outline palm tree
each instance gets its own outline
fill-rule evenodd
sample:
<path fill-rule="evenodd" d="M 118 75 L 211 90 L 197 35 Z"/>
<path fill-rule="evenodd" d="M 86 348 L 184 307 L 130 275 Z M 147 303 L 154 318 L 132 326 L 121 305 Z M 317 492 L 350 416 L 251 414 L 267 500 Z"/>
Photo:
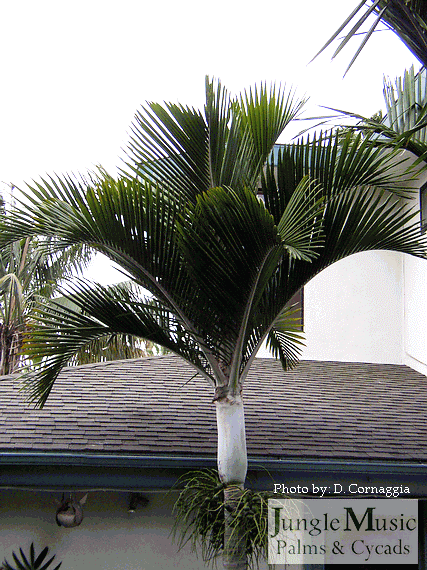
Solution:
<path fill-rule="evenodd" d="M 321 49 L 315 57 L 325 50 L 352 21 L 354 25 L 344 37 L 333 55 L 333 59 L 348 42 L 351 38 L 358 34 L 368 17 L 372 14 L 376 16 L 375 20 L 367 32 L 362 42 L 347 68 L 346 74 L 369 39 L 376 29 L 381 20 L 388 29 L 394 31 L 406 46 L 420 62 L 423 66 L 427 68 L 427 3 L 423 0 L 362 0 L 350 15 Z"/>
<path fill-rule="evenodd" d="M 135 287 L 106 288 L 77 280 L 66 287 L 69 297 L 80 310 L 68 310 L 54 301 L 38 305 L 38 324 L 26 338 L 28 352 L 42 361 L 39 372 L 28 379 L 31 399 L 43 406 L 60 371 L 78 350 L 106 334 L 127 334 L 154 342 L 181 356 L 212 386 L 218 425 L 218 471 L 224 487 L 227 520 L 224 541 L 224 568 L 247 569 L 246 549 L 231 530 L 233 511 L 246 479 L 247 459 L 242 391 L 252 361 L 265 340 L 286 369 L 297 363 L 301 339 L 287 302 L 311 278 L 336 261 L 357 252 L 384 248 L 424 257 L 418 225 L 411 221 L 415 214 L 405 210 L 405 183 L 388 168 L 395 157 L 373 147 L 368 137 L 332 134 L 281 147 L 278 153 L 271 154 L 279 136 L 300 111 L 304 102 L 280 88 L 261 86 L 232 99 L 219 83 L 207 82 L 204 111 L 175 104 L 148 104 L 136 113 L 125 170 L 118 180 L 107 175 L 81 179 L 66 177 L 43 179 L 26 192 L 27 204 L 4 221 L 0 230 L 0 247 L 30 235 L 55 236 L 55 247 L 84 244 L 100 251 L 125 270 Z M 140 288 L 148 289 L 153 298 L 141 300 Z"/>
<path fill-rule="evenodd" d="M 61 282 L 72 275 L 73 271 L 83 268 L 91 253 L 78 245 L 59 251 L 52 255 L 47 254 L 46 249 L 51 238 L 43 240 L 27 237 L 9 244 L 0 253 L 0 376 L 15 372 L 25 359 L 25 350 L 23 346 L 24 334 L 31 325 L 31 314 L 37 297 L 42 296 L 46 298 L 52 297 L 58 289 Z"/>

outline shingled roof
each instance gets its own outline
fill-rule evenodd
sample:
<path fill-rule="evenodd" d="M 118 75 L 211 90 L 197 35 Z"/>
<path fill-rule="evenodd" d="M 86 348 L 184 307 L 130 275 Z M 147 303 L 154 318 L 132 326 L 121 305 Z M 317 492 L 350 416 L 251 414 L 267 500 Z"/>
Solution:
<path fill-rule="evenodd" d="M 203 378 L 195 377 L 193 369 L 177 356 L 168 356 L 94 364 L 65 369 L 57 380 L 48 402 L 42 410 L 31 409 L 25 402 L 25 396 L 16 377 L 3 377 L 0 382 L 0 452 L 20 451 L 91 452 L 140 455 L 214 456 L 216 452 L 216 421 L 211 389 Z M 249 457 L 282 459 L 291 458 L 336 458 L 366 460 L 427 461 L 427 378 L 405 366 L 372 364 L 302 361 L 295 370 L 284 373 L 279 363 L 272 359 L 256 359 L 246 383 L 244 393 Z"/>

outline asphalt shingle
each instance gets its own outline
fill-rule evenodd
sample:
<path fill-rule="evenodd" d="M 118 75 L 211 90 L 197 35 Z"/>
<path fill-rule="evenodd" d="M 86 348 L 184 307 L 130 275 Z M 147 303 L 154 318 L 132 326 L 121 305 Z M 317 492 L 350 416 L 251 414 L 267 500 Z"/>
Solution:
<path fill-rule="evenodd" d="M 65 369 L 57 380 L 47 403 L 42 410 L 33 409 L 26 402 L 19 381 L 12 376 L 0 378 L 0 452 L 26 450 L 89 452 L 184 455 L 216 455 L 216 430 L 215 407 L 212 403 L 213 390 L 202 377 L 194 377 L 194 370 L 177 356 L 169 356 L 95 364 Z M 284 373 L 279 363 L 271 359 L 256 359 L 244 387 L 244 395 L 248 452 L 250 456 L 261 458 L 330 458 L 419 461 L 427 461 L 427 378 L 405 366 L 376 364 L 302 361 L 294 371 Z"/>

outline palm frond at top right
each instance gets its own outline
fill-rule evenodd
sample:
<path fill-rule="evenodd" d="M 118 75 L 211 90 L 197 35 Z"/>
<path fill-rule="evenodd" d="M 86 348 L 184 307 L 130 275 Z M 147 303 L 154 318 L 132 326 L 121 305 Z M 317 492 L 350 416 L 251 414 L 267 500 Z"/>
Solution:
<path fill-rule="evenodd" d="M 423 0 L 362 0 L 318 52 L 313 59 L 319 55 L 334 42 L 339 39 L 341 40 L 332 57 L 336 57 L 349 41 L 357 35 L 362 34 L 364 37 L 355 54 L 351 60 L 346 70 L 345 75 L 351 67 L 374 32 L 378 31 L 380 22 L 386 26 L 383 32 L 393 31 L 425 68 L 427 65 L 427 3 Z M 345 28 L 352 23 L 351 29 L 345 33 Z M 344 36 L 339 38 L 340 32 L 344 32 Z M 371 25 L 365 30 L 365 24 Z"/>

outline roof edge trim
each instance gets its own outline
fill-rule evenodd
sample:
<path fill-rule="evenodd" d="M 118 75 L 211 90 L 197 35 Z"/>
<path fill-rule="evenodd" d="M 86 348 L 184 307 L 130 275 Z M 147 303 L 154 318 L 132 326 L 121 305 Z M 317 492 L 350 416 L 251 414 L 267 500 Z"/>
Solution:
<path fill-rule="evenodd" d="M 181 456 L 128 455 L 84 453 L 34 452 L 0 452 L 0 465 L 33 465 L 44 466 L 49 465 L 107 467 L 164 468 L 175 468 L 188 469 L 216 467 L 217 463 L 216 456 L 195 456 L 191 457 Z M 401 462 L 393 460 L 377 461 L 342 459 L 300 459 L 296 458 L 282 459 L 260 458 L 249 457 L 249 470 L 286 471 L 294 471 L 317 472 L 322 471 L 364 473 L 427 474 L 427 463 L 407 462 Z"/>

